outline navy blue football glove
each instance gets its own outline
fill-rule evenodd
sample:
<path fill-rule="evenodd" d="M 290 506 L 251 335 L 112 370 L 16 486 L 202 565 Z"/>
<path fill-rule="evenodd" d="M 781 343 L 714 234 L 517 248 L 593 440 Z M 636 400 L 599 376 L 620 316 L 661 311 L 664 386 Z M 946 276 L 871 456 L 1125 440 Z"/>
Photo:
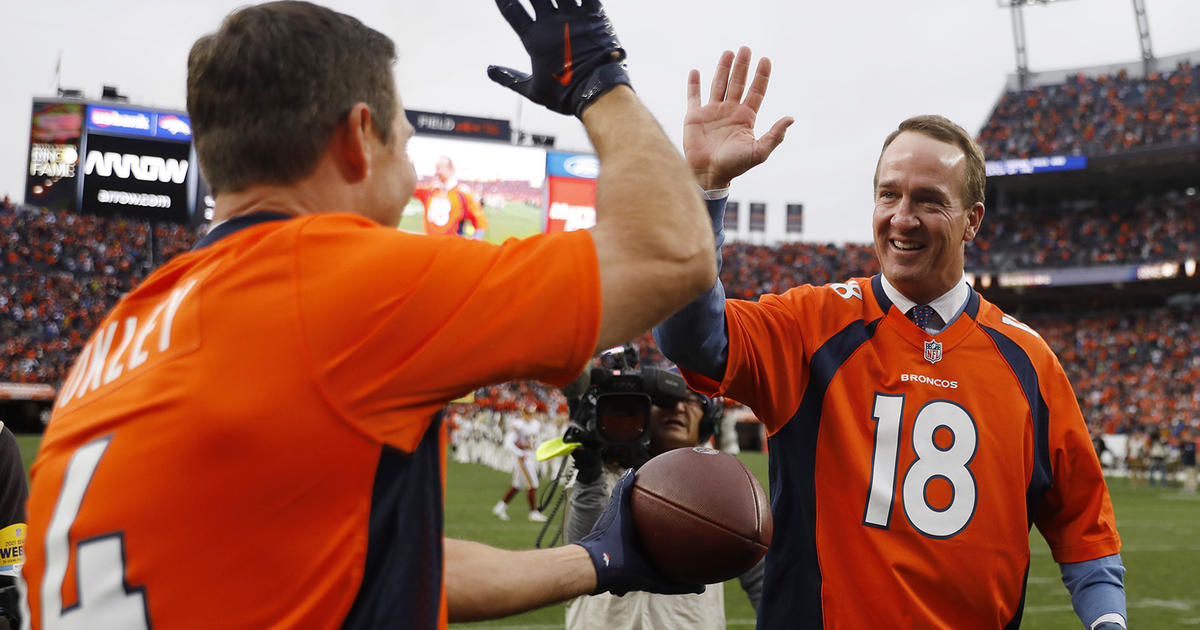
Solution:
<path fill-rule="evenodd" d="M 701 593 L 705 591 L 705 585 L 691 585 L 674 582 L 662 576 L 650 566 L 640 551 L 630 507 L 630 499 L 635 476 L 632 468 L 624 474 L 614 487 L 611 499 L 589 534 L 576 543 L 586 549 L 594 565 L 597 576 L 597 586 L 593 594 L 611 592 L 616 595 L 623 595 L 630 591 L 643 591 L 666 594 Z"/>
<path fill-rule="evenodd" d="M 599 0 L 566 0 L 559 0 L 557 9 L 547 0 L 530 0 L 537 19 L 532 19 L 517 0 L 496 0 L 499 9 L 521 39 L 531 59 L 531 75 L 509 68 L 492 65 L 487 68 L 489 78 L 556 112 L 578 116 L 599 97 L 618 85 L 632 85 L 623 64 L 625 53 Z"/>

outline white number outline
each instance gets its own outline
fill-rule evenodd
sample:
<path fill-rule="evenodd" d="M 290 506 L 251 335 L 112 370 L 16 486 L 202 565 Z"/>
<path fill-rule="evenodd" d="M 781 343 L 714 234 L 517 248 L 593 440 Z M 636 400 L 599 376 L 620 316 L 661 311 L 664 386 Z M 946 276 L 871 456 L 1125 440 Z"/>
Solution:
<path fill-rule="evenodd" d="M 924 536 L 937 539 L 951 538 L 962 532 L 973 519 L 978 506 L 978 485 L 969 466 L 978 452 L 978 428 L 972 416 L 961 404 L 951 400 L 937 399 L 925 403 L 915 416 L 909 442 L 915 458 L 905 471 L 901 489 L 902 509 L 909 524 Z M 874 433 L 870 483 L 862 525 L 879 529 L 889 529 L 894 503 L 905 395 L 876 392 L 871 419 L 877 424 Z M 929 482 L 940 477 L 950 484 L 953 496 L 948 505 L 940 510 L 928 505 L 925 492 Z M 934 434 L 943 427 L 950 431 L 953 441 L 944 450 L 934 442 Z M 970 452 L 964 458 L 961 450 L 967 446 Z"/>
<path fill-rule="evenodd" d="M 130 589 L 126 581 L 123 532 L 112 532 L 79 541 L 75 546 L 76 560 L 75 566 L 77 602 L 66 609 L 62 605 L 62 591 L 70 556 L 69 532 L 76 519 L 93 476 L 112 439 L 111 434 L 85 444 L 72 455 L 67 467 L 54 511 L 46 532 L 45 545 L 45 564 L 41 586 L 41 627 L 45 630 L 98 630 L 119 629 L 142 630 L 150 627 L 144 586 Z"/>

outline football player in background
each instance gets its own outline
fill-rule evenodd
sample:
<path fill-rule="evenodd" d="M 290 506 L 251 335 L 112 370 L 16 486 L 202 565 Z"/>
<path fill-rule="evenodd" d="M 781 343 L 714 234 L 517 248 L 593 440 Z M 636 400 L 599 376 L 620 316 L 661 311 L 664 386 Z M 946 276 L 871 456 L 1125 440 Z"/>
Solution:
<path fill-rule="evenodd" d="M 702 588 L 665 581 L 645 563 L 635 544 L 628 502 L 633 477 L 623 479 L 601 527 L 576 545 L 517 552 L 443 537 L 445 430 L 439 415 L 448 402 L 486 384 L 523 378 L 567 384 L 597 350 L 634 338 L 710 286 L 715 274 L 711 231 L 690 170 L 629 85 L 621 46 L 599 2 L 534 2 L 535 18 L 513 0 L 498 0 L 497 5 L 531 56 L 532 74 L 492 66 L 490 77 L 554 111 L 581 117 L 603 166 L 595 229 L 491 244 L 459 238 L 404 234 L 394 227 L 415 186 L 415 173 L 404 149 L 411 132 L 393 81 L 393 41 L 351 17 L 307 2 L 275 2 L 239 8 L 193 46 L 188 59 L 188 104 L 199 161 L 216 196 L 215 225 L 193 251 L 176 256 L 118 302 L 86 345 L 62 387 L 33 469 L 25 577 L 32 628 L 396 628 L 446 628 L 449 619 L 468 620 L 504 616 L 585 593 L 643 589 L 684 593 Z"/>
<path fill-rule="evenodd" d="M 885 141 L 874 175 L 874 239 L 883 274 L 820 287 L 805 285 L 752 302 L 725 299 L 721 283 L 654 330 L 662 352 L 680 365 L 697 391 L 730 396 L 749 405 L 768 430 L 775 537 L 767 553 L 758 628 L 1015 628 L 1020 624 L 1030 560 L 1029 531 L 1035 524 L 1049 543 L 1080 619 L 1090 630 L 1124 628 L 1126 611 L 1120 544 L 1107 487 L 1072 388 L 1056 357 L 1037 333 L 984 300 L 964 280 L 964 246 L 976 236 L 984 214 L 984 160 L 971 135 L 941 116 L 918 116 L 904 121 Z M 786 118 L 756 141 L 753 125 L 769 79 L 770 62 L 762 58 L 746 95 L 750 50 L 723 53 L 706 104 L 701 105 L 699 73 L 691 71 L 683 138 L 685 154 L 706 194 L 717 244 L 722 242 L 723 211 L 732 179 L 765 160 L 779 140 Z"/>
<path fill-rule="evenodd" d="M 493 506 L 492 513 L 502 520 L 508 521 L 507 505 L 519 490 L 525 490 L 529 507 L 528 520 L 536 522 L 544 522 L 548 519 L 536 506 L 536 491 L 539 486 L 538 464 L 536 456 L 536 448 L 541 432 L 541 423 L 533 414 L 531 410 L 525 409 L 523 418 L 514 414 L 506 418 L 506 429 L 502 444 L 503 449 L 512 455 L 512 481 L 503 498 Z"/>
<path fill-rule="evenodd" d="M 435 166 L 435 181 L 433 187 L 417 187 L 414 191 L 414 197 L 422 203 L 424 208 L 423 219 L 425 234 L 455 234 L 480 240 L 484 238 L 488 224 L 486 215 L 478 199 L 468 186 L 458 180 L 453 162 L 448 156 L 442 156 L 437 159 Z"/>

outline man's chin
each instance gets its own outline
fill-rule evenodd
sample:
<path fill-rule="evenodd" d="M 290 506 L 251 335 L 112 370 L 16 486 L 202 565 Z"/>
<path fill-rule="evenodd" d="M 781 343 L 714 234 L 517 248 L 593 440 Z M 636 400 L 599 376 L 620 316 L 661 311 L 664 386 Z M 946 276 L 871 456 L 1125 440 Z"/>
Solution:
<path fill-rule="evenodd" d="M 901 288 L 901 285 L 906 285 L 921 284 L 923 280 L 929 274 L 913 265 L 891 263 L 893 264 L 886 265 L 883 271 L 884 275 L 892 285 Z"/>

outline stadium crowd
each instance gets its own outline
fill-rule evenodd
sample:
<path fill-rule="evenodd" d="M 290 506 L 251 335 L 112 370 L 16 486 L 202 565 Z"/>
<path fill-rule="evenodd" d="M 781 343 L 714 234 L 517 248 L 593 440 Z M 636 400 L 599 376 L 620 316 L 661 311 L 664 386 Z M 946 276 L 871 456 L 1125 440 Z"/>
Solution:
<path fill-rule="evenodd" d="M 1115 202 L 1053 205 L 1002 209 L 989 212 L 978 237 L 966 250 L 966 266 L 971 270 L 1008 271 L 1048 267 L 1052 268 L 1077 267 L 1108 264 L 1140 264 L 1200 257 L 1200 198 L 1192 189 L 1191 194 L 1175 192 L 1148 197 L 1135 202 Z"/>
<path fill-rule="evenodd" d="M 95 325 L 114 302 L 154 268 L 194 245 L 198 232 L 182 225 L 82 215 L 8 203 L 0 211 L 0 340 L 0 381 L 59 384 Z M 1057 351 L 1074 384 L 1084 413 L 1094 428 L 1105 433 L 1158 432 L 1175 441 L 1186 426 L 1200 427 L 1200 329 L 1191 325 L 1195 313 L 1167 310 L 1066 318 L 1033 317 L 1028 320 Z M 1154 200 L 1109 214 L 1063 212 L 1031 221 L 1032 209 L 993 217 L 992 231 L 967 251 L 978 266 L 1084 265 L 1149 259 L 1166 253 L 1197 255 L 1196 217 L 1200 204 L 1195 197 Z M 724 248 L 723 280 L 730 298 L 752 299 L 805 283 L 822 284 L 878 273 L 879 265 L 869 244 L 786 243 L 771 247 L 732 242 Z M 450 412 L 480 436 L 494 433 L 505 415 L 530 410 L 553 421 L 544 424 L 560 429 L 567 415 L 566 399 L 558 390 L 533 382 L 513 382 L 479 389 L 472 402 L 453 405 Z M 650 334 L 636 340 L 642 367 L 667 365 Z M 1082 226 L 1071 222 L 1085 216 Z M 1103 246 L 1115 240 L 1121 247 Z"/>
<path fill-rule="evenodd" d="M 1063 83 L 1037 86 L 1023 90 L 1005 91 L 977 138 L 988 159 L 1025 158 L 1036 156 L 1069 155 L 1101 156 L 1147 147 L 1200 142 L 1200 67 L 1181 61 L 1172 71 L 1151 73 L 1145 77 L 1131 77 L 1126 71 L 1090 77 L 1080 73 L 1066 78 Z"/>
<path fill-rule="evenodd" d="M 1082 318 L 1029 318 L 1026 322 L 1038 330 L 1059 356 L 1076 390 L 1085 417 L 1103 433 L 1165 432 L 1164 437 L 1176 437 L 1189 425 L 1196 427 L 1200 415 L 1200 333 L 1194 325 L 1196 312 L 1170 309 L 1158 309 L 1144 312 L 1098 315 Z"/>
<path fill-rule="evenodd" d="M 161 263 L 193 245 L 197 233 L 183 226 L 122 218 L 106 218 L 7 202 L 0 209 L 0 241 L 3 245 L 0 265 L 0 380 L 12 382 L 38 382 L 58 385 L 95 326 L 118 299 Z"/>

